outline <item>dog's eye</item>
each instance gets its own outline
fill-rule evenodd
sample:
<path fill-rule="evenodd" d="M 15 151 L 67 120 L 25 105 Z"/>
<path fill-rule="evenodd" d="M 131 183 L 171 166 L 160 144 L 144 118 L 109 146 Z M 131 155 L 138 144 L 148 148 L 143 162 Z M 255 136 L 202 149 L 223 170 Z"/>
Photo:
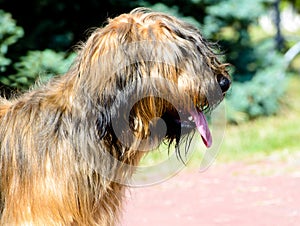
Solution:
<path fill-rule="evenodd" d="M 219 84 L 222 91 L 224 93 L 228 90 L 231 84 L 231 81 L 227 78 L 221 74 L 218 74 L 217 77 L 218 84 Z"/>

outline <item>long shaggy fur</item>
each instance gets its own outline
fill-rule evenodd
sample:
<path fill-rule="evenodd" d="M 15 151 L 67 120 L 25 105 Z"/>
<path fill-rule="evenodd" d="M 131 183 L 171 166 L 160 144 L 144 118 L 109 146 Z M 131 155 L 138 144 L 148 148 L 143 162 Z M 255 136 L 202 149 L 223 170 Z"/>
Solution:
<path fill-rule="evenodd" d="M 110 20 L 106 26 L 95 30 L 84 44 L 79 48 L 77 57 L 73 65 L 65 75 L 55 78 L 48 83 L 11 100 L 0 99 L 0 195 L 1 225 L 114 225 L 118 218 L 124 191 L 124 183 L 133 173 L 129 166 L 135 166 L 152 142 L 162 142 L 175 143 L 178 148 L 183 135 L 188 134 L 190 130 L 184 131 L 177 122 L 192 108 L 199 110 L 211 109 L 222 100 L 224 93 L 220 88 L 218 76 L 228 77 L 227 64 L 220 63 L 210 44 L 205 41 L 197 29 L 171 16 L 142 9 L 138 9 Z M 165 133 L 161 133 L 155 118 L 162 118 L 167 126 Z"/>

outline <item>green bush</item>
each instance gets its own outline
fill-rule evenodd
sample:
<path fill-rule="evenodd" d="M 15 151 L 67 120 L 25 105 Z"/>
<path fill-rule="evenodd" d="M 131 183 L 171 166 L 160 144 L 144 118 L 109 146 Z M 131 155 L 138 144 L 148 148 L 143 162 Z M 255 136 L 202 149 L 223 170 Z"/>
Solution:
<path fill-rule="evenodd" d="M 11 14 L 7 13 L 2 10 L 0 10 L 0 83 L 7 85 L 9 84 L 9 81 L 2 73 L 6 71 L 7 66 L 11 64 L 11 59 L 10 59 L 5 56 L 7 54 L 9 46 L 17 42 L 17 40 L 23 36 L 24 32 L 22 28 L 17 26 L 15 20 L 12 19 Z"/>
<path fill-rule="evenodd" d="M 52 50 L 48 49 L 43 51 L 29 51 L 27 55 L 20 58 L 20 62 L 18 62 L 13 64 L 12 60 L 6 57 L 7 51 L 8 53 L 9 46 L 17 42 L 24 34 L 23 28 L 16 26 L 16 21 L 12 19 L 12 15 L 0 9 L 0 83 L 8 87 L 20 89 L 27 89 L 31 86 L 38 80 L 42 82 L 46 81 L 53 76 L 61 74 L 67 71 L 67 70 L 74 58 L 74 53 L 67 56 L 63 53 L 57 53 Z M 11 75 L 7 75 L 9 72 L 5 70 L 12 64 L 16 72 L 15 74 Z"/>
<path fill-rule="evenodd" d="M 282 55 L 275 51 L 271 45 L 272 41 L 257 44 L 255 51 L 256 55 L 256 65 L 257 69 L 251 80 L 242 82 L 234 82 L 232 87 L 231 94 L 228 98 L 228 109 L 229 113 L 228 116 L 231 121 L 238 122 L 262 116 L 268 116 L 276 113 L 280 104 L 280 100 L 286 89 L 285 66 L 285 62 Z"/>
<path fill-rule="evenodd" d="M 16 74 L 8 76 L 9 86 L 23 89 L 27 89 L 37 81 L 42 82 L 46 81 L 53 76 L 65 73 L 70 66 L 74 58 L 75 54 L 72 54 L 67 57 L 66 58 L 66 54 L 54 52 L 54 51 L 49 49 L 42 51 L 29 51 L 26 56 L 22 57 L 20 62 L 13 64 L 17 72 Z"/>

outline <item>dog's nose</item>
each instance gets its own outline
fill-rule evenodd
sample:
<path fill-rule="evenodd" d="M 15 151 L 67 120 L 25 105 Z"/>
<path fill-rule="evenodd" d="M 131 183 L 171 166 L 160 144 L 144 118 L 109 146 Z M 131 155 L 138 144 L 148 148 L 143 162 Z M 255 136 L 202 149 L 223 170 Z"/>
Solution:
<path fill-rule="evenodd" d="M 224 76 L 220 74 L 218 75 L 217 76 L 217 80 L 219 84 L 223 94 L 224 93 L 229 89 L 229 88 L 231 84 L 231 81 L 227 78 Z"/>

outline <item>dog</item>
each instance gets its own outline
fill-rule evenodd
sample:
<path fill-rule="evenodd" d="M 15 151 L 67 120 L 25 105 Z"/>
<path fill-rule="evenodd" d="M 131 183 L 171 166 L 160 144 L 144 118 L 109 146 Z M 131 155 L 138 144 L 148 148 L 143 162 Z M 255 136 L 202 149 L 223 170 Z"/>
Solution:
<path fill-rule="evenodd" d="M 86 42 L 78 45 L 77 57 L 68 72 L 15 97 L 8 100 L 4 98 L 0 99 L 0 145 L 1 151 L 0 168 L 1 172 L 0 193 L 1 225 L 115 225 L 120 215 L 126 182 L 132 175 L 142 156 L 161 143 L 175 144 L 176 152 L 180 153 L 181 143 L 189 142 L 188 135 L 198 130 L 205 145 L 210 147 L 212 140 L 204 113 L 213 110 L 223 99 L 231 84 L 227 63 L 222 63 L 215 45 L 205 40 L 198 29 L 172 16 L 142 8 L 137 8 L 127 14 L 123 14 L 113 19 L 109 19 L 106 25 L 93 31 Z"/>

